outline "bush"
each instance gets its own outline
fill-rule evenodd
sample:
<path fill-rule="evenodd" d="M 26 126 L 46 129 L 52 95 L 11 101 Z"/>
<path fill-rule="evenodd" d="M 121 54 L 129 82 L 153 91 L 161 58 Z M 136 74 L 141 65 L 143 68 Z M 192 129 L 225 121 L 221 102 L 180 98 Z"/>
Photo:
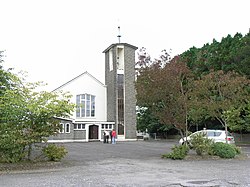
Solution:
<path fill-rule="evenodd" d="M 222 158 L 234 158 L 236 155 L 238 151 L 239 153 L 239 149 L 236 150 L 236 146 L 233 145 L 220 142 L 216 142 L 218 143 L 214 143 L 211 147 L 212 154 L 218 156 Z"/>
<path fill-rule="evenodd" d="M 67 153 L 68 153 L 65 147 L 61 146 L 58 146 L 54 144 L 49 144 L 47 147 L 43 148 L 43 152 L 50 161 L 59 161 L 63 158 L 64 158 Z"/>
<path fill-rule="evenodd" d="M 1 124 L 0 135 L 0 162 L 13 163 L 19 162 L 24 159 L 27 154 L 26 155 L 25 149 L 25 145 L 26 145 L 20 132 L 18 131 L 10 130 L 6 124 Z M 7 128 L 8 130 L 8 131 L 6 130 Z"/>
<path fill-rule="evenodd" d="M 11 148 L 13 149 L 1 149 L 0 152 L 0 162 L 7 163 L 15 163 L 19 162 L 25 158 L 26 154 L 23 150 L 23 147 L 17 146 L 12 146 Z"/>
<path fill-rule="evenodd" d="M 190 144 L 193 150 L 194 149 L 196 151 L 197 155 L 201 155 L 206 154 L 209 152 L 210 148 L 213 143 L 213 141 L 212 140 L 207 138 L 205 135 L 205 133 L 198 133 L 196 134 L 191 137 Z"/>
<path fill-rule="evenodd" d="M 234 145 L 231 146 L 233 146 L 235 150 L 237 155 L 241 154 L 242 152 L 241 153 L 241 148 Z"/>
<path fill-rule="evenodd" d="M 174 145 L 176 146 L 172 147 L 172 151 L 171 153 L 162 155 L 162 158 L 170 158 L 175 160 L 177 159 L 181 160 L 185 158 L 189 150 L 188 146 L 184 145 L 180 145 L 178 146 Z"/>

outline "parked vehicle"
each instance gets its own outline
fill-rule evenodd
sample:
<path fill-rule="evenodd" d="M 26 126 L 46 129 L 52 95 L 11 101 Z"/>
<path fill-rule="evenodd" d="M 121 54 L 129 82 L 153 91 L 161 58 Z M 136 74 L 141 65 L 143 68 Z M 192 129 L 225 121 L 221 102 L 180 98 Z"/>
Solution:
<path fill-rule="evenodd" d="M 183 145 L 186 141 L 189 142 L 192 137 L 193 136 L 198 133 L 204 133 L 206 137 L 213 140 L 215 142 L 213 143 L 220 142 L 226 143 L 226 134 L 225 130 L 218 130 L 206 129 L 208 130 L 204 130 L 198 131 L 193 133 L 187 137 L 184 137 L 184 139 L 181 138 L 179 141 L 179 144 Z M 228 131 L 227 134 L 227 140 L 228 144 L 234 144 L 235 142 L 234 138 Z"/>
<path fill-rule="evenodd" d="M 137 131 L 137 139 L 139 139 L 148 140 L 150 136 L 149 135 L 147 132 L 141 132 Z"/>

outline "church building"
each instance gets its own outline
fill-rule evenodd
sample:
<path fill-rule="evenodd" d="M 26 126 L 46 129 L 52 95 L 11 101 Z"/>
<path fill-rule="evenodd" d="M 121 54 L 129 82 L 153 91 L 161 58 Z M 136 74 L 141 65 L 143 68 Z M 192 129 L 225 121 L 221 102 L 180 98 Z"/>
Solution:
<path fill-rule="evenodd" d="M 72 95 L 71 102 L 76 104 L 76 108 L 69 119 L 59 119 L 62 129 L 59 134 L 49 137 L 49 142 L 78 142 L 103 141 L 103 132 L 115 129 L 117 133 L 117 141 L 123 141 L 136 140 L 136 110 L 135 85 L 134 87 L 135 79 L 135 51 L 138 47 L 125 43 L 117 43 L 111 45 L 102 52 L 105 54 L 105 84 L 97 79 L 89 73 L 85 72 L 76 77 L 57 88 L 53 91 L 59 91 L 68 92 Z"/>

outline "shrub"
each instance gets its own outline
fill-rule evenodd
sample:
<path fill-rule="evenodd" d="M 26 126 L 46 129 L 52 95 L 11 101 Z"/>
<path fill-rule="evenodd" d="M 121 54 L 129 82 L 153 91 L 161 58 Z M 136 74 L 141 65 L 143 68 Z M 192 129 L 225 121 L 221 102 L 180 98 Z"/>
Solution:
<path fill-rule="evenodd" d="M 0 135 L 0 162 L 13 163 L 19 162 L 25 158 L 26 154 L 25 149 L 25 145 L 26 145 L 20 132 L 21 131 L 13 131 L 8 129 L 8 131 L 6 130 L 7 126 L 6 124 L 1 124 Z"/>
<path fill-rule="evenodd" d="M 26 154 L 23 150 L 23 148 L 18 146 L 14 146 L 10 147 L 12 148 L 11 150 L 5 149 L 6 150 L 1 149 L 0 152 L 0 162 L 11 163 L 15 163 L 19 162 L 25 158 Z"/>
<path fill-rule="evenodd" d="M 233 146 L 235 150 L 237 155 L 241 154 L 242 152 L 241 151 L 241 147 L 238 147 L 234 145 L 231 146 Z"/>
<path fill-rule="evenodd" d="M 188 146 L 184 145 L 178 145 L 180 146 L 174 145 L 176 146 L 172 147 L 172 151 L 171 153 L 162 155 L 162 158 L 170 158 L 175 160 L 177 159 L 181 160 L 185 158 L 189 150 Z"/>
<path fill-rule="evenodd" d="M 62 146 L 58 146 L 54 144 L 49 144 L 47 147 L 43 148 L 43 152 L 50 161 L 59 161 L 63 158 L 64 158 L 67 153 L 67 152 L 66 148 Z"/>
<path fill-rule="evenodd" d="M 190 142 L 192 149 L 194 149 L 196 151 L 197 155 L 201 155 L 206 154 L 209 152 L 210 148 L 213 143 L 213 141 L 212 140 L 207 138 L 205 135 L 205 133 L 198 133 L 194 135 L 191 138 Z"/>
<path fill-rule="evenodd" d="M 234 158 L 236 155 L 238 151 L 236 151 L 236 146 L 233 145 L 220 142 L 216 142 L 218 143 L 214 143 L 211 147 L 212 154 L 216 155 L 222 158 Z"/>

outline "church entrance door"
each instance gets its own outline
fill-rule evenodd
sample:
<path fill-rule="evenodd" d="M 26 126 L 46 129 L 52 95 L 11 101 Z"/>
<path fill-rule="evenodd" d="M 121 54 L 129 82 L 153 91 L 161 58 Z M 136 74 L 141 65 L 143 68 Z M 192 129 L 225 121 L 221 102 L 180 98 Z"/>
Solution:
<path fill-rule="evenodd" d="M 98 139 L 98 131 L 99 127 L 96 125 L 90 125 L 89 128 L 89 139 L 92 140 Z"/>

